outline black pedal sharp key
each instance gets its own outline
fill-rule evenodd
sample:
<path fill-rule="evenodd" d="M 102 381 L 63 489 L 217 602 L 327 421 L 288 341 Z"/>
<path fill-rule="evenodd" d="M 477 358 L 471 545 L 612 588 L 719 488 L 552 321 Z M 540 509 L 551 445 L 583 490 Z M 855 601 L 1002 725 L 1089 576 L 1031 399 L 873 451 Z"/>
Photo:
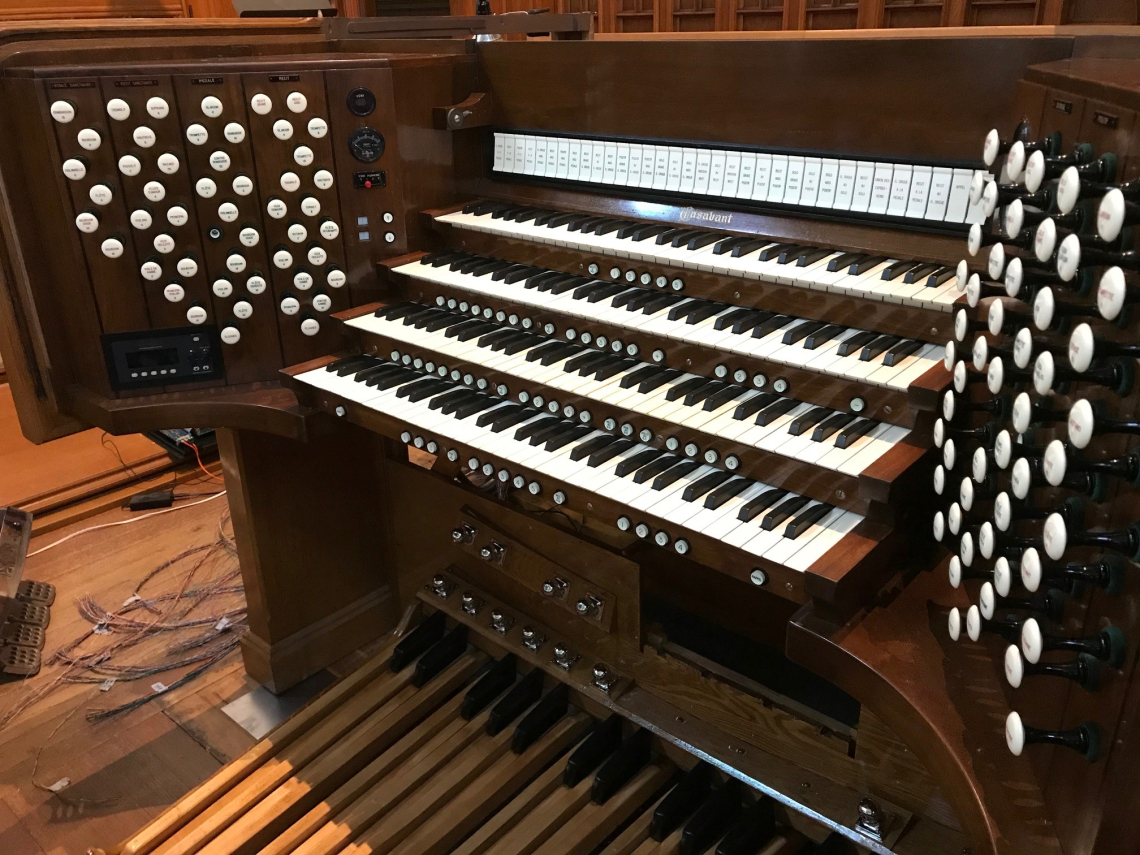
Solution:
<path fill-rule="evenodd" d="M 762 847 L 769 842 L 776 832 L 775 801 L 767 796 L 761 796 L 754 804 L 743 812 L 725 835 L 715 850 L 715 855 L 758 855 Z"/>
<path fill-rule="evenodd" d="M 469 721 L 480 712 L 497 697 L 513 685 L 517 676 L 517 659 L 513 653 L 508 653 L 490 666 L 480 679 L 469 689 L 462 702 L 460 713 L 462 718 Z"/>
<path fill-rule="evenodd" d="M 652 839 L 660 842 L 671 834 L 706 801 L 711 791 L 712 783 L 711 765 L 701 760 L 691 769 L 682 778 L 658 804 L 651 819 L 649 834 Z"/>
<path fill-rule="evenodd" d="M 596 722 L 587 736 L 568 758 L 563 777 L 563 784 L 568 787 L 573 787 L 580 783 L 621 745 L 622 719 L 620 715 L 614 714 L 603 721 Z"/>
<path fill-rule="evenodd" d="M 486 727 L 487 735 L 494 736 L 499 733 L 540 698 L 543 686 L 543 671 L 535 667 L 507 693 L 491 710 Z"/>
<path fill-rule="evenodd" d="M 603 804 L 615 794 L 647 764 L 650 758 L 651 732 L 645 729 L 639 729 L 624 740 L 622 744 L 601 766 L 595 776 L 592 788 L 592 801 L 596 804 Z"/>
<path fill-rule="evenodd" d="M 446 628 L 444 612 L 439 611 L 426 618 L 394 646 L 391 661 L 391 670 L 397 673 L 413 661 L 443 637 Z"/>
<path fill-rule="evenodd" d="M 715 841 L 726 833 L 728 829 L 741 813 L 743 789 L 739 781 L 731 778 L 725 785 L 715 792 L 699 807 L 682 831 L 679 851 L 681 855 L 699 855 L 707 850 Z"/>
<path fill-rule="evenodd" d="M 421 687 L 447 667 L 467 650 L 467 625 L 459 624 L 447 633 L 421 656 L 417 662 L 411 681 L 412 685 Z"/>
<path fill-rule="evenodd" d="M 569 706 L 569 686 L 560 682 L 556 687 L 544 695 L 517 725 L 511 740 L 512 751 L 516 754 L 521 754 L 535 742 L 566 714 Z"/>

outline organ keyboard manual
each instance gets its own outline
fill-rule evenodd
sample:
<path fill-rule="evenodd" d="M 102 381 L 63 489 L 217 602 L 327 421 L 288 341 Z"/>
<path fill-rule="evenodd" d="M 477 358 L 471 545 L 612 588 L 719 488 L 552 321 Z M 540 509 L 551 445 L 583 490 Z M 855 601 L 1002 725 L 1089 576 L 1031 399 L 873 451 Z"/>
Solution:
<path fill-rule="evenodd" d="M 172 428 L 217 429 L 250 617 L 241 650 L 248 675 L 278 693 L 364 646 L 378 653 L 127 841 L 90 840 L 105 855 L 268 853 L 589 853 L 1103 855 L 1137 852 L 1138 501 L 1136 341 L 1140 37 L 1128 29 L 1002 28 L 707 38 L 592 39 L 588 14 L 529 15 L 524 26 L 551 39 L 477 41 L 469 19 L 348 19 L 13 26 L 0 32 L 0 343 L 24 434 L 41 443 L 93 425 L 113 434 Z"/>

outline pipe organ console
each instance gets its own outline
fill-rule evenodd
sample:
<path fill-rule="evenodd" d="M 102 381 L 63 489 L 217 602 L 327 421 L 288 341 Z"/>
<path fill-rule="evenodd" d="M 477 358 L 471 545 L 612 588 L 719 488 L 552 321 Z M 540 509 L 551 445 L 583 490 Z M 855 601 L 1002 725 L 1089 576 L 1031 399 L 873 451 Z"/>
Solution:
<path fill-rule="evenodd" d="M 89 424 L 114 432 L 187 425 L 217 426 L 251 616 L 242 651 L 250 675 L 278 691 L 390 633 L 366 664 L 111 853 L 881 853 L 1117 853 L 1137 850 L 1137 524 L 1136 253 L 1140 44 L 1133 33 L 1053 31 L 797 40 L 483 42 L 399 37 L 366 21 L 13 28 L 0 37 L 1 340 L 25 434 L 41 442 Z"/>

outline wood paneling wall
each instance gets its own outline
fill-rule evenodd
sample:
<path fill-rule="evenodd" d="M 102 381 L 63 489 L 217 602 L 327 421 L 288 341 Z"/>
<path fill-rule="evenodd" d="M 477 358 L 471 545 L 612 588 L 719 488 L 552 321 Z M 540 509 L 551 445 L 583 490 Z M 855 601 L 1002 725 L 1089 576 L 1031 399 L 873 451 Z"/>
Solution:
<path fill-rule="evenodd" d="M 533 0 L 490 0 L 493 12 L 521 11 L 541 4 L 556 12 L 591 11 L 596 17 L 596 31 L 606 33 L 798 30 L 959 26 L 1010 26 L 1080 24 L 1140 24 L 1140 3 L 1135 0 L 551 0 L 537 5 Z M 451 0 L 452 15 L 474 15 L 476 0 Z"/>
<path fill-rule="evenodd" d="M 231 0 L 63 0 L 55 4 L 49 0 L 0 0 L 0 22 L 25 21 L 47 19 L 82 19 L 160 17 L 226 18 L 237 16 Z M 341 16 L 357 16 L 365 14 L 366 0 L 333 0 Z M 521 8 L 530 8 L 525 4 L 520 4 Z"/>

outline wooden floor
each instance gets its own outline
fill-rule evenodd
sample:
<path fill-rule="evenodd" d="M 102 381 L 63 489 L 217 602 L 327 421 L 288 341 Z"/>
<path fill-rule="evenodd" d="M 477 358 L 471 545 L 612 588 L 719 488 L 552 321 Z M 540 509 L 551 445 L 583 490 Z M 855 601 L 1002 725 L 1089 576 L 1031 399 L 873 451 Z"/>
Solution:
<path fill-rule="evenodd" d="M 105 693 L 97 686 L 65 684 L 0 729 L 0 855 L 80 855 L 90 846 L 113 846 L 253 742 L 251 736 L 220 711 L 222 706 L 252 689 L 236 652 L 197 680 L 123 716 L 92 725 L 84 717 L 88 707 L 112 707 L 149 692 L 150 678 L 134 684 L 118 683 Z M 227 499 L 222 497 L 198 506 L 83 535 L 28 560 L 24 578 L 50 582 L 59 589 L 45 648 L 46 655 L 81 635 L 92 626 L 77 613 L 75 600 L 86 595 L 111 608 L 123 603 L 144 575 L 189 546 L 212 542 Z M 87 526 L 130 519 L 131 514 L 118 508 L 125 497 L 144 488 L 132 480 L 97 430 L 38 447 L 20 438 L 7 388 L 0 386 L 0 506 L 10 502 L 37 506 L 33 551 Z M 149 440 L 136 436 L 114 438 L 124 462 L 141 474 L 153 472 L 148 484 L 156 487 L 170 483 L 169 462 Z M 62 669 L 57 665 L 25 681 L 0 683 L 0 718 L 21 699 L 53 681 Z M 218 487 L 195 468 L 182 472 L 181 493 L 214 491 Z M 44 789 L 65 778 L 71 783 L 57 795 Z M 171 684 L 179 671 L 156 678 Z"/>

